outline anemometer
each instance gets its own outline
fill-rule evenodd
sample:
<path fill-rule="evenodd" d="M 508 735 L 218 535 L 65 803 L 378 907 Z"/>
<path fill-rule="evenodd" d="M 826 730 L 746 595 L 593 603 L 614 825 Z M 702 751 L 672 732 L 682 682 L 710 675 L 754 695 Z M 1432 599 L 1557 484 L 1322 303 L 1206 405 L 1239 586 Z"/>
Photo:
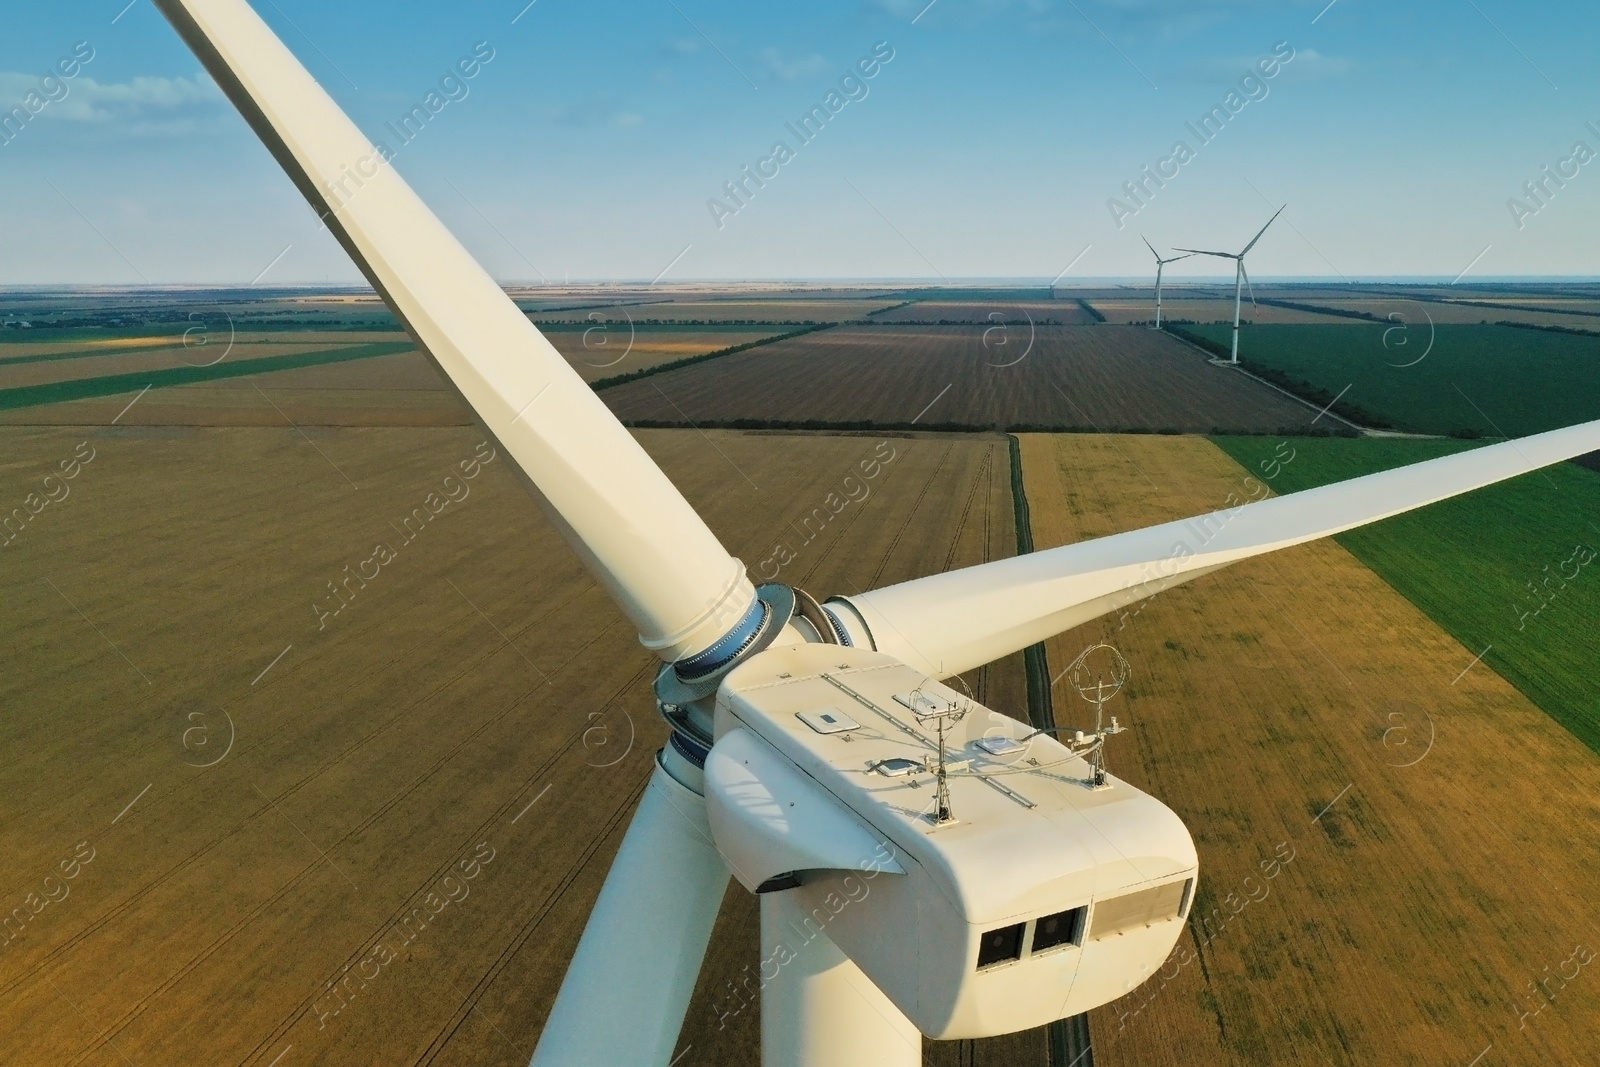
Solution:
<path fill-rule="evenodd" d="M 1112 645 L 1101 643 L 1086 648 L 1068 668 L 1069 679 L 1081 697 L 1095 705 L 1095 731 L 1089 735 L 1077 730 L 1073 739 L 1075 748 L 1086 743 L 1091 767 L 1091 784 L 1095 789 L 1106 786 L 1105 738 L 1125 731 L 1113 715 L 1108 728 L 1104 724 L 1104 705 L 1122 690 L 1129 676 L 1129 664 L 1123 655 Z"/>
<path fill-rule="evenodd" d="M 920 689 L 911 694 L 910 709 L 920 725 L 933 724 L 937 737 L 936 799 L 935 822 L 942 825 L 955 820 L 951 807 L 947 774 L 946 728 L 965 718 L 971 708 L 967 703 L 930 694 Z"/>

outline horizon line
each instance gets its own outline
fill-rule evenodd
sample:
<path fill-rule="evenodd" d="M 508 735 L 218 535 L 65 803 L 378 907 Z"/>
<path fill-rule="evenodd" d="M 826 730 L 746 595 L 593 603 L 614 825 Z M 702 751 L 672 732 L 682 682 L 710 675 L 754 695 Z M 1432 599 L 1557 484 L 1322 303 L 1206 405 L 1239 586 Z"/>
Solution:
<path fill-rule="evenodd" d="M 502 288 L 564 290 L 591 288 L 618 288 L 667 292 L 709 287 L 769 289 L 793 286 L 876 289 L 917 287 L 934 291 L 970 287 L 1020 287 L 1061 290 L 1154 284 L 1146 274 L 1083 277 L 1064 284 L 1039 276 L 977 276 L 956 278 L 803 276 L 787 278 L 742 279 L 724 278 L 683 279 L 668 284 L 641 278 L 593 278 L 554 282 L 541 280 L 495 279 Z M 104 282 L 0 283 L 0 295 L 71 291 L 150 292 L 183 290 L 251 292 L 267 297 L 293 292 L 318 291 L 377 294 L 367 282 L 321 280 L 276 283 L 270 286 L 240 282 L 204 282 L 188 281 L 128 283 Z M 1366 284 L 1435 285 L 1465 289 L 1494 284 L 1600 284 L 1600 275 L 1524 274 L 1484 275 L 1465 282 L 1443 274 L 1326 276 L 1325 275 L 1271 275 L 1255 279 L 1265 284 L 1312 285 L 1335 287 Z M 1228 279 L 1220 275 L 1182 275 L 1163 284 L 1171 285 L 1189 281 L 1212 285 Z"/>

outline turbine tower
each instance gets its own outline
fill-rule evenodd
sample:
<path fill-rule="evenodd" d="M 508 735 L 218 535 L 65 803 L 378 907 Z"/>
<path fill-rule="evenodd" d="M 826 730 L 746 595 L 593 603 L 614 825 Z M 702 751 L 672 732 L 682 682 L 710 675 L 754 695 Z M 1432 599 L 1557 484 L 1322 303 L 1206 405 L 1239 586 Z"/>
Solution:
<path fill-rule="evenodd" d="M 923 1039 L 1001 1035 L 1080 1013 L 1120 997 L 1160 969 L 1184 927 L 1198 877 L 1195 847 L 1185 826 L 1163 803 L 1109 774 L 1098 782 L 1077 741 L 1036 735 L 1019 721 L 1000 739 L 986 708 L 940 682 L 1130 603 L 1243 559 L 1340 532 L 1600 448 L 1599 421 L 1165 525 L 1033 553 L 821 602 L 796 587 L 754 584 L 644 450 L 243 0 L 154 0 L 411 335 L 519 469 L 543 510 L 662 663 L 653 690 L 670 732 L 583 933 L 532 1058 L 536 1067 L 668 1067 L 730 876 L 761 899 L 762 1062 L 768 1067 L 916 1067 Z M 932 766 L 947 780 L 937 803 Z M 1216 532 L 1191 547 L 1196 528 Z"/>
<path fill-rule="evenodd" d="M 1162 259 L 1145 237 L 1141 235 L 1141 239 L 1149 248 L 1157 263 L 1157 274 L 1155 296 L 1156 305 L 1155 328 L 1160 330 L 1162 310 L 1162 276 L 1164 265 L 1171 262 L 1175 262 L 1185 258 L 1189 258 L 1193 253 Z"/>
<path fill-rule="evenodd" d="M 1232 335 L 1231 363 L 1236 365 L 1238 361 L 1240 318 L 1243 286 L 1249 286 L 1254 307 L 1256 302 L 1244 263 L 1244 257 L 1257 242 L 1284 209 L 1284 204 L 1269 220 L 1240 253 L 1234 253 L 1189 249 L 1176 249 L 1180 251 L 1234 260 L 1236 264 L 1236 288 L 1235 311 Z"/>

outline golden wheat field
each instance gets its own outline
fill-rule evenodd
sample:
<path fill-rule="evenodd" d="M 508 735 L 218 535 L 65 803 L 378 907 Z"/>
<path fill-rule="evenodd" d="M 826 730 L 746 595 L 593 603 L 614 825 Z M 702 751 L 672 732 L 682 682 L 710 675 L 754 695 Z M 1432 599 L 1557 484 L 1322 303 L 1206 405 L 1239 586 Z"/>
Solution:
<path fill-rule="evenodd" d="M 1048 657 L 1057 672 L 1092 641 L 1111 640 L 1129 657 L 1133 673 L 1125 695 L 1110 707 L 1132 730 L 1111 742 L 1111 770 L 1164 799 L 1189 824 L 1200 852 L 1201 885 L 1186 934 L 1168 965 L 1143 986 L 1091 1016 L 1096 1065 L 1108 1067 L 1179 1065 L 1588 1064 L 1600 1057 L 1600 1002 L 1583 955 L 1596 949 L 1594 872 L 1600 864 L 1600 761 L 1501 678 L 1473 663 L 1473 656 L 1334 542 L 1323 541 L 1237 565 L 1050 641 Z M 1253 495 L 1244 470 L 1203 439 L 1027 436 L 1022 451 L 1035 540 L 1040 548 L 1212 510 Z M 1087 707 L 1063 681 L 1054 691 L 1057 720 L 1082 725 Z"/>
<path fill-rule="evenodd" d="M 0 553 L 4 632 L 3 906 L 14 917 L 0 946 L 0 999 L 20 1025 L 6 1028 L 0 1063 L 525 1064 L 663 734 L 648 692 L 654 662 L 540 515 L 506 464 L 469 429 L 116 427 L 6 427 L 0 458 L 0 492 L 19 501 L 64 458 L 80 462 L 67 495 L 46 505 Z M 1010 554 L 1015 544 L 1003 437 L 826 436 L 649 431 L 640 437 L 730 546 L 755 570 L 788 546 L 779 578 L 827 595 Z M 719 1029 L 718 991 L 757 955 L 753 901 L 734 890 L 683 1035 L 699 1063 L 751 1063 L 759 1015 L 748 1011 Z M 931 1046 L 931 1062 L 1042 1063 L 1042 1037 L 1035 1033 L 981 1046 Z M 972 675 L 974 693 L 999 708 L 1025 714 L 1020 656 Z M 868 494 L 818 529 L 804 520 L 867 457 L 882 463 Z"/>

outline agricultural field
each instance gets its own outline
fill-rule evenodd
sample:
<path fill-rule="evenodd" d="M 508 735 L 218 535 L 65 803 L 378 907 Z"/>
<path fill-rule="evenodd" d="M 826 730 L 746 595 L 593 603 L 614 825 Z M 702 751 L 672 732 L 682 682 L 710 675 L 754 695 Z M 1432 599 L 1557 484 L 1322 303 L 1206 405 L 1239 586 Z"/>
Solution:
<path fill-rule="evenodd" d="M 758 329 L 735 326 L 666 326 L 630 328 L 626 322 L 615 324 L 597 322 L 579 326 L 540 325 L 544 334 L 586 381 L 635 372 L 678 360 L 759 341 L 782 332 L 782 327 Z"/>
<path fill-rule="evenodd" d="M 0 996 L 8 1017 L 29 1021 L 0 1035 L 0 1063 L 432 1064 L 524 1064 L 664 734 L 648 697 L 654 662 L 536 509 L 507 465 L 468 428 L 218 428 L 117 426 L 0 428 L 0 499 L 15 505 L 63 462 L 77 466 L 66 488 L 0 550 L 6 709 L 3 908 L 30 915 L 0 936 Z M 978 435 L 844 435 L 647 431 L 639 436 L 737 555 L 769 573 L 780 542 L 795 554 L 779 576 L 824 595 L 1011 554 L 1015 544 L 1004 438 Z M 754 901 L 732 892 L 683 1038 L 699 1064 L 749 1064 L 759 1021 L 751 1009 L 718 1026 L 724 986 L 757 956 Z M 884 461 L 871 492 L 809 541 L 793 527 L 869 455 Z M 930 1046 L 932 1063 L 1044 1063 L 1038 1033 L 982 1046 Z M 1026 693 L 1020 655 L 967 678 L 979 698 L 1023 716 Z M 393 555 L 369 581 L 351 577 L 381 542 Z M 406 522 L 430 497 L 450 496 L 434 518 Z"/>
<path fill-rule="evenodd" d="M 1084 325 L 1097 321 L 1080 307 L 1075 299 L 1013 301 L 955 301 L 924 298 L 874 314 L 872 318 L 881 323 L 937 324 L 941 323 L 990 325 L 994 323 L 1026 324 L 1029 320 L 1040 325 Z"/>
<path fill-rule="evenodd" d="M 1370 527 L 1339 535 L 1338 542 L 1410 600 L 1463 645 L 1476 652 L 1488 649 L 1482 660 L 1591 748 L 1600 754 L 1600 684 L 1596 683 L 1594 647 L 1600 638 L 1600 582 L 1583 561 L 1600 559 L 1600 474 L 1574 464 L 1563 464 Z M 1365 439 L 1295 441 L 1295 462 L 1282 467 L 1276 486 L 1282 491 L 1295 491 L 1470 448 L 1464 442 Z M 1273 449 L 1254 438 L 1222 438 L 1217 445 L 1249 469 L 1271 460 Z"/>
<path fill-rule="evenodd" d="M 662 282 L 654 285 L 565 285 L 507 286 L 506 291 L 516 302 L 531 311 L 541 306 L 546 310 L 562 305 L 612 306 L 625 303 L 673 301 L 700 302 L 768 300 L 783 301 L 885 300 L 898 296 L 905 290 L 878 287 L 818 284 L 801 286 L 789 286 L 760 283 L 721 283 L 716 285 Z"/>
<path fill-rule="evenodd" d="M 421 357 L 411 354 L 152 389 L 141 395 L 137 382 L 127 393 L 0 411 L 0 425 L 57 426 L 104 426 L 115 420 L 118 426 L 259 427 L 404 426 L 433 427 L 470 425 L 470 413 Z"/>
<path fill-rule="evenodd" d="M 1185 321 L 1201 323 L 1232 322 L 1234 307 L 1231 290 L 1225 297 L 1198 298 L 1180 288 L 1163 286 L 1163 321 Z M 1125 294 L 1112 299 L 1098 298 L 1090 301 L 1093 307 L 1104 315 L 1109 323 L 1152 323 L 1154 319 L 1154 287 L 1147 292 L 1135 295 Z M 1340 321 L 1337 317 L 1317 312 L 1277 307 L 1266 304 L 1252 306 L 1247 295 L 1242 306 L 1241 320 L 1257 323 L 1315 323 Z M 1265 286 L 1258 289 L 1258 297 L 1266 297 Z"/>
<path fill-rule="evenodd" d="M 1245 377 L 1211 366 L 1173 338 L 1140 328 L 1099 325 L 1087 327 L 838 327 L 604 390 L 601 395 L 620 417 L 637 422 L 725 424 L 740 420 L 793 425 L 812 420 L 838 425 L 1029 426 L 1084 430 L 1136 429 L 1205 432 L 1219 426 L 1242 432 L 1306 431 L 1317 412 Z"/>
<path fill-rule="evenodd" d="M 284 327 L 239 332 L 258 358 L 400 344 L 399 350 L 151 389 L 0 411 L 0 461 L 0 515 L 74 463 L 66 494 L 0 537 L 5 787 L 0 893 L 30 918 L 0 934 L 0 1004 L 29 1024 L 1 1037 L 0 1062 L 318 1064 L 389 1062 L 524 1064 L 664 734 L 647 695 L 653 664 L 499 458 L 485 463 L 467 412 L 402 335 L 361 326 L 375 306 L 362 294 L 273 297 Z M 1518 1000 L 1582 940 L 1600 780 L 1591 747 L 1600 733 L 1589 656 L 1600 599 L 1578 578 L 1515 634 L 1517 595 L 1569 558 L 1572 513 L 1600 514 L 1600 475 L 1566 465 L 1474 499 L 1210 576 L 1049 644 L 1054 670 L 1103 633 L 1135 662 L 1110 768 L 1167 800 L 1195 830 L 1204 870 L 1196 916 L 1251 899 L 1227 930 L 1192 928 L 1202 968 L 1180 966 L 1093 1017 L 1097 1065 L 1467 1062 L 1491 1040 L 1515 1062 L 1592 1061 L 1600 1008 L 1575 995 L 1526 1020 Z M 755 577 L 845 593 L 1015 552 L 1006 438 L 923 431 L 941 423 L 1305 433 L 1315 413 L 1147 329 L 1104 325 L 1018 329 L 874 325 L 827 329 L 601 391 L 624 417 L 703 426 L 635 432 Z M 1024 468 L 1039 547 L 1216 508 L 1279 439 L 1078 435 L 1023 435 Z M 0 371 L 33 388 L 182 369 L 182 324 L 0 331 Z M 727 1012 L 727 988 L 758 955 L 755 901 L 733 885 L 682 1037 L 686 1064 L 747 1065 L 756 1055 L 759 1011 Z M 595 367 L 592 354 L 622 339 L 627 317 L 564 310 L 547 335 L 589 381 L 788 332 L 730 322 L 638 327 L 624 362 Z M 1296 460 L 1270 483 L 1281 492 L 1464 446 L 1451 441 L 1321 441 L 1295 436 Z M 675 307 L 892 307 L 907 293 L 669 291 Z M 928 1063 L 1044 1065 L 1044 1034 L 928 1046 Z M 864 457 L 893 452 L 871 492 L 813 538 L 799 525 Z M 990 706 L 1027 718 L 1027 688 L 1020 654 L 965 679 Z M 830 433 L 702 425 L 811 419 L 918 427 Z M 470 489 L 414 534 L 403 524 L 450 473 Z M 1501 772 L 1507 746 L 1543 773 L 1539 798 Z M 380 542 L 396 555 L 370 583 L 348 577 Z M 958 292 L 946 305 L 1006 311 L 1005 295 Z M 1057 721 L 1083 724 L 1077 696 L 1056 687 Z M 1475 364 L 1493 402 L 1518 395 Z M 1265 882 L 1259 864 L 1277 854 L 1282 875 Z M 1585 364 L 1548 358 L 1574 381 Z"/>
<path fill-rule="evenodd" d="M 283 425 L 286 419 L 300 425 L 466 425 L 471 417 L 442 378 L 402 333 L 359 334 L 330 331 L 282 334 L 223 336 L 129 337 L 65 344 L 0 344 L 0 423 L 104 425 L 148 383 L 157 386 L 120 420 L 121 424 Z M 595 381 L 778 336 L 782 328 L 683 326 L 641 328 L 594 325 L 543 327 L 547 337 L 586 381 Z"/>
<path fill-rule="evenodd" d="M 33 289 L 0 292 L 0 321 L 6 325 L 4 333 L 35 331 L 79 331 L 88 334 L 110 330 L 163 330 L 179 333 L 200 325 L 226 329 L 228 323 L 241 330 L 346 329 L 395 329 L 395 319 L 369 288 L 275 289 L 260 286 L 237 289 L 162 287 L 124 289 L 91 287 L 53 290 Z"/>
<path fill-rule="evenodd" d="M 179 333 L 202 324 L 225 332 L 230 323 L 237 330 L 396 330 L 399 324 L 369 288 L 324 289 L 201 289 L 177 287 L 124 290 L 110 289 L 19 290 L 0 292 L 0 338 L 8 339 L 51 333 L 62 341 L 104 335 L 107 330 Z M 763 323 L 852 320 L 906 299 L 896 291 L 876 287 L 708 286 L 550 286 L 507 286 L 507 294 L 537 321 L 588 322 L 591 312 L 601 321 Z"/>
<path fill-rule="evenodd" d="M 1600 331 L 1600 313 L 1591 310 L 1593 301 L 1534 301 L 1523 298 L 1495 299 L 1440 298 L 1435 296 L 1375 291 L 1357 296 L 1346 294 L 1331 299 L 1273 294 L 1274 299 L 1305 303 L 1345 317 L 1368 318 L 1390 325 L 1401 322 L 1424 325 L 1430 320 L 1436 324 L 1475 324 L 1511 321 L 1544 326 L 1556 326 Z"/>
<path fill-rule="evenodd" d="M 1334 323 L 1364 318 L 1390 325 L 1397 323 L 1474 324 L 1504 320 L 1600 331 L 1600 301 L 1594 293 L 1578 290 L 1558 293 L 1485 290 L 1478 291 L 1426 286 L 1364 286 L 1324 287 L 1262 283 L 1255 285 L 1258 304 L 1252 307 L 1247 289 L 1241 319 L 1259 324 Z M 1204 324 L 1230 322 L 1233 316 L 1232 283 L 1208 285 L 1183 276 L 1180 268 L 1172 268 L 1178 273 L 1164 286 L 1163 319 Z M 1153 322 L 1154 282 L 1143 286 L 1083 293 L 1086 299 L 1112 323 Z"/>
<path fill-rule="evenodd" d="M 1420 433 L 1519 436 L 1600 418 L 1600 338 L 1504 326 L 1439 325 L 1431 332 L 1425 324 L 1402 327 L 1355 323 L 1323 326 L 1253 326 L 1241 332 L 1240 359 L 1335 394 L 1349 386 L 1344 400 L 1381 417 L 1398 428 Z M 1228 344 L 1230 330 L 1217 326 L 1186 328 L 1218 344 Z"/>
<path fill-rule="evenodd" d="M 303 368 L 367 360 L 406 352 L 412 348 L 408 341 L 327 348 L 311 346 L 251 358 L 247 353 L 228 360 L 223 352 L 210 362 L 196 363 L 178 354 L 146 354 L 135 357 L 106 357 L 123 365 L 104 366 L 104 360 L 95 360 L 104 372 L 90 376 L 91 364 L 75 360 L 31 363 L 17 367 L 12 380 L 34 378 L 32 382 L 0 391 L 0 412 L 11 412 L 13 422 L 34 421 L 36 412 L 43 412 L 42 422 L 84 422 L 81 413 L 70 402 L 122 396 L 142 396 L 146 391 L 230 380 L 237 382 L 257 376 Z M 128 368 L 155 360 L 164 365 Z"/>
<path fill-rule="evenodd" d="M 579 310 L 539 312 L 529 316 L 536 322 L 554 321 L 565 322 L 579 321 L 647 324 L 668 323 L 711 323 L 777 325 L 849 321 L 863 318 L 898 301 L 885 299 L 777 300 L 766 298 L 749 299 L 677 300 Z"/>
<path fill-rule="evenodd" d="M 58 351 L 13 354 L 0 346 L 0 405 L 20 390 L 54 384 L 143 372 L 221 366 L 224 359 L 234 363 L 297 357 L 286 362 L 286 366 L 305 365 L 307 357 L 374 351 L 374 346 L 350 343 L 330 335 L 320 342 L 289 343 L 267 340 L 237 340 L 230 349 L 224 337 L 214 346 L 185 347 L 180 338 L 174 343 L 95 346 L 54 346 Z M 381 345 L 405 338 L 395 335 Z"/>
<path fill-rule="evenodd" d="M 1583 972 L 1574 946 L 1593 947 L 1591 873 L 1600 859 L 1600 760 L 1492 669 L 1470 664 L 1474 655 L 1337 543 L 1319 542 L 1235 566 L 1049 641 L 1049 663 L 1056 672 L 1092 641 L 1111 640 L 1132 663 L 1127 691 L 1108 707 L 1129 729 L 1109 746 L 1110 770 L 1160 797 L 1187 821 L 1200 851 L 1201 881 L 1188 929 L 1171 961 L 1145 985 L 1091 1015 L 1097 1067 L 1443 1063 L 1590 1063 L 1600 1054 L 1600 1001 L 1549 976 Z M 1024 435 L 1023 463 L 1036 543 L 1042 548 L 1221 507 L 1249 472 L 1207 441 L 1185 438 Z M 1063 683 L 1054 693 L 1058 721 L 1085 726 L 1088 707 Z M 1503 773 L 1508 751 L 1526 773 Z M 1543 978 L 1555 1002 L 1533 992 Z"/>

